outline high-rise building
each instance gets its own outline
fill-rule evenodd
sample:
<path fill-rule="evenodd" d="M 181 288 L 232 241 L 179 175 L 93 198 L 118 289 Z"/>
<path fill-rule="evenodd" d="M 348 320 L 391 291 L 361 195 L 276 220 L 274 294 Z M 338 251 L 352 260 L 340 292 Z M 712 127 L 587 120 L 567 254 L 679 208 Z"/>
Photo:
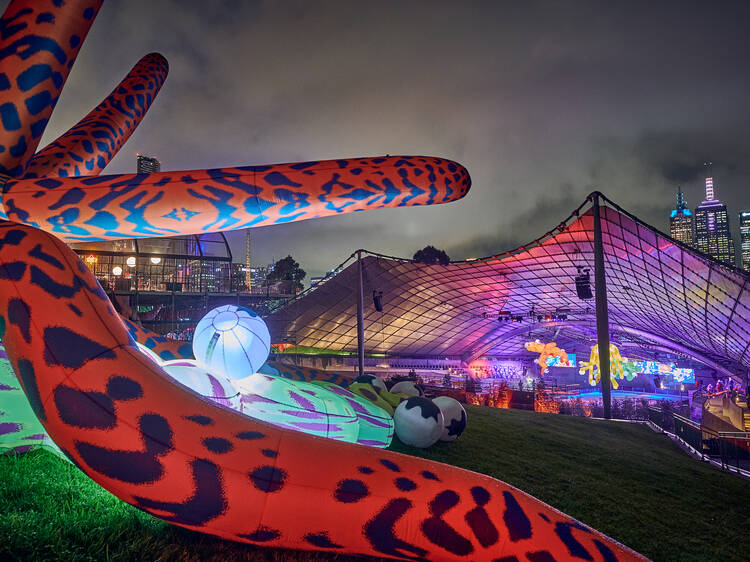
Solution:
<path fill-rule="evenodd" d="M 141 154 L 137 154 L 137 174 L 144 174 L 158 172 L 160 171 L 160 161 L 154 157 L 149 157 Z"/>
<path fill-rule="evenodd" d="M 671 211 L 670 218 L 670 236 L 675 239 L 688 245 L 692 246 L 694 242 L 694 218 L 688 207 L 681 188 L 678 185 L 677 200 L 676 208 Z"/>
<path fill-rule="evenodd" d="M 741 248 L 741 267 L 750 272 L 750 211 L 743 211 L 739 213 Z"/>
<path fill-rule="evenodd" d="M 695 210 L 695 236 L 694 245 L 696 249 L 726 264 L 735 265 L 735 255 L 734 242 L 731 236 L 728 213 L 725 205 L 715 198 L 713 178 L 708 176 L 705 180 L 706 198 Z"/>

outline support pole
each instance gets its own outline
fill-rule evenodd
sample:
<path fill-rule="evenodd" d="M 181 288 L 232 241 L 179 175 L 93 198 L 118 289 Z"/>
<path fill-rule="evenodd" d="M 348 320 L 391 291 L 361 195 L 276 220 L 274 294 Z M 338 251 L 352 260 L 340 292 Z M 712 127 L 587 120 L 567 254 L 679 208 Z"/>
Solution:
<path fill-rule="evenodd" d="M 357 333 L 358 355 L 358 370 L 359 376 L 364 375 L 364 303 L 363 296 L 364 292 L 363 287 L 363 275 L 362 250 L 357 250 L 357 257 L 358 284 L 357 301 Z"/>
<path fill-rule="evenodd" d="M 598 345 L 601 381 L 600 380 L 603 403 L 604 415 L 605 419 L 611 419 L 610 365 L 608 311 L 606 283 L 600 209 L 600 195 L 597 191 L 593 198 L 594 226 L 595 289 L 597 340 Z"/>

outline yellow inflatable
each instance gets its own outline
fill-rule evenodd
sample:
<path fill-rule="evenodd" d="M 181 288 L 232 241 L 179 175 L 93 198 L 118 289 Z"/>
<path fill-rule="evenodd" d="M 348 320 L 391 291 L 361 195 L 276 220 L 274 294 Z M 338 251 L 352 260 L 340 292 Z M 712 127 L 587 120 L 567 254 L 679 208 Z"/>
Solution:
<path fill-rule="evenodd" d="M 588 362 L 582 362 L 578 373 L 582 375 L 588 371 L 589 385 L 594 386 L 600 382 L 600 359 L 598 345 L 594 345 L 591 350 L 590 357 Z M 610 357 L 610 378 L 613 389 L 618 389 L 619 385 L 617 379 L 624 379 L 623 363 L 626 361 L 621 355 L 618 348 L 611 343 L 609 347 Z"/>

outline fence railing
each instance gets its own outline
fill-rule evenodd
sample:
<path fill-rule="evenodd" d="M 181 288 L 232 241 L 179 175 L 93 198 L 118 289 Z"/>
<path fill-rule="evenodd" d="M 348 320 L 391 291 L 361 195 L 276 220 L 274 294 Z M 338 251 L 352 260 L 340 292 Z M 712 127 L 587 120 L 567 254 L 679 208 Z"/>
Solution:
<path fill-rule="evenodd" d="M 688 445 L 700 455 L 702 459 L 713 461 L 723 469 L 739 471 L 750 471 L 750 432 L 727 432 L 711 430 L 691 420 L 673 412 L 649 407 L 649 421 L 665 432 L 672 434 Z"/>

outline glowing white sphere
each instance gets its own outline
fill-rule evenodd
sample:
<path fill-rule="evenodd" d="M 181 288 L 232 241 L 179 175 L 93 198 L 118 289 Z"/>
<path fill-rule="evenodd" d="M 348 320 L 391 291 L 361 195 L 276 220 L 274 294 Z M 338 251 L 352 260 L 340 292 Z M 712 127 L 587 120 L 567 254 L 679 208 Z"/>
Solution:
<path fill-rule="evenodd" d="M 129 257 L 126 259 L 126 263 L 128 267 L 135 267 L 136 265 L 136 258 L 134 257 Z"/>
<path fill-rule="evenodd" d="M 256 372 L 267 359 L 270 349 L 270 334 L 264 321 L 254 312 L 246 308 L 233 305 L 226 305 L 214 309 L 204 316 L 196 326 L 192 344 L 196 361 L 208 371 L 233 379 L 244 378 Z"/>
<path fill-rule="evenodd" d="M 224 377 L 209 372 L 193 360 L 174 360 L 161 363 L 163 370 L 176 381 L 215 403 L 241 411 L 241 396 L 239 391 L 231 381 Z"/>
<path fill-rule="evenodd" d="M 358 377 L 352 382 L 358 382 L 362 383 L 369 384 L 377 389 L 383 390 L 387 390 L 385 383 L 381 379 L 374 375 L 370 374 L 365 374 Z"/>
<path fill-rule="evenodd" d="M 398 393 L 405 394 L 409 396 L 423 396 L 424 394 L 422 390 L 412 381 L 402 381 L 393 385 L 390 390 L 391 393 Z"/>
<path fill-rule="evenodd" d="M 444 421 L 440 408 L 427 398 L 421 397 L 410 397 L 399 404 L 394 413 L 395 432 L 399 439 L 405 444 L 420 448 L 427 448 L 439 440 L 444 428 Z"/>
<path fill-rule="evenodd" d="M 122 267 L 118 266 L 114 266 L 116 267 L 113 267 L 112 272 L 115 276 L 120 276 L 122 273 L 123 272 Z"/>
<path fill-rule="evenodd" d="M 441 441 L 453 441 L 460 437 L 466 427 L 467 421 L 466 413 L 459 401 L 447 396 L 439 396 L 432 400 L 440 409 L 444 419 L 444 428 L 440 438 Z"/>

